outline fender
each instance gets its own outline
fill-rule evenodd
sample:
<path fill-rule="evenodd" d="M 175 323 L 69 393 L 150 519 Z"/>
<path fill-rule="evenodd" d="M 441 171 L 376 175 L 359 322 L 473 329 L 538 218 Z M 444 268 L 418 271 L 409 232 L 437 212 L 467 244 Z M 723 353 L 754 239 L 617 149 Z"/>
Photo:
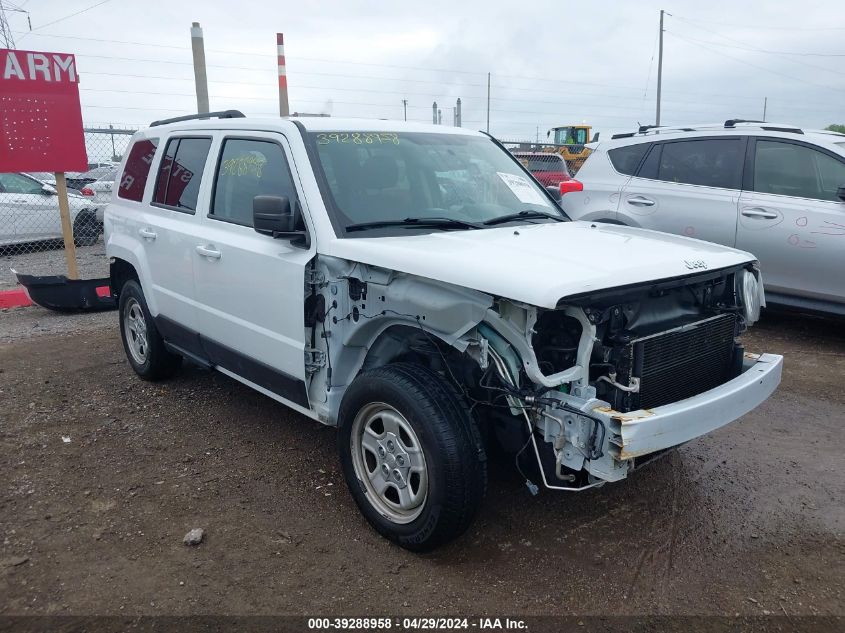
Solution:
<path fill-rule="evenodd" d="M 104 226 L 106 249 L 110 262 L 116 259 L 121 259 L 132 265 L 138 275 L 139 281 L 143 290 L 148 308 L 153 316 L 158 316 L 159 311 L 152 288 L 152 280 L 146 257 L 144 256 L 143 247 L 125 228 L 120 226 L 123 222 L 111 214 L 106 213 L 104 220 Z"/>

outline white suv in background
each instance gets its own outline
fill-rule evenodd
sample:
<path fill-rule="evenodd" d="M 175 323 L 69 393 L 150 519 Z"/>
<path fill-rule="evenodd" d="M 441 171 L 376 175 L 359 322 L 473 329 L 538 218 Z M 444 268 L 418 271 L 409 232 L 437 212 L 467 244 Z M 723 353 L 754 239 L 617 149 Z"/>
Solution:
<path fill-rule="evenodd" d="M 845 315 L 845 184 L 845 135 L 826 131 L 802 130 L 793 126 L 730 119 L 723 124 L 680 127 L 642 127 L 638 133 L 619 134 L 598 144 L 578 173 L 584 191 L 567 193 L 560 202 L 569 217 L 652 229 L 719 243 L 751 252 L 758 257 L 764 270 L 767 302 Z"/>
<path fill-rule="evenodd" d="M 319 422 L 337 426 L 340 460 L 349 489 L 364 515 L 379 532 L 410 550 L 432 549 L 466 530 L 487 486 L 485 441 L 496 438 L 517 456 L 518 467 L 554 490 L 579 491 L 620 480 L 657 454 L 736 420 L 766 399 L 780 382 L 782 356 L 747 354 L 736 337 L 758 319 L 762 295 L 759 269 L 752 255 L 730 248 L 637 229 L 570 221 L 519 161 L 491 137 L 465 129 L 397 122 L 314 118 L 249 119 L 231 111 L 162 122 L 135 134 L 105 214 L 106 247 L 123 343 L 131 367 L 150 381 L 170 377 L 184 359 L 219 371 Z"/>

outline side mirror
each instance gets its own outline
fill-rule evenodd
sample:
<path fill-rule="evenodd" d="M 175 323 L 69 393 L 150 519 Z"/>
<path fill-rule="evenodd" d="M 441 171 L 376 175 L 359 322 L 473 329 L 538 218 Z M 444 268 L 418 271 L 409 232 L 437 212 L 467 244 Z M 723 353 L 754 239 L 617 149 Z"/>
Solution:
<path fill-rule="evenodd" d="M 837 196 L 841 201 L 845 202 L 845 185 L 841 185 L 837 190 Z"/>
<path fill-rule="evenodd" d="M 546 190 L 552 197 L 556 202 L 560 202 L 562 198 L 560 187 L 559 185 L 555 186 L 546 186 Z"/>
<path fill-rule="evenodd" d="M 292 211 L 290 201 L 287 197 L 277 196 L 260 195 L 253 198 L 253 221 L 254 231 L 275 236 L 280 233 L 290 233 L 294 227 Z"/>
<path fill-rule="evenodd" d="M 52 186 L 48 184 L 43 184 L 41 190 L 42 193 L 46 195 L 57 195 L 57 190 Z"/>
<path fill-rule="evenodd" d="M 309 247 L 310 242 L 305 227 L 298 201 L 294 201 L 293 207 L 288 197 L 280 196 L 261 195 L 253 197 L 253 227 L 256 232 L 269 235 L 275 238 L 302 238 L 292 240 L 292 245 Z"/>

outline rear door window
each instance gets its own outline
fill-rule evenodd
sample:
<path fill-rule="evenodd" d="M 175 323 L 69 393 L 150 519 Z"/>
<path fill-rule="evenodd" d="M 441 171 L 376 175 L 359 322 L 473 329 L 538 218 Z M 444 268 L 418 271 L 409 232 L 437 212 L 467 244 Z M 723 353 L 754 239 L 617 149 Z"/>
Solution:
<path fill-rule="evenodd" d="M 211 138 L 171 138 L 168 142 L 160 165 L 153 199 L 153 203 L 187 213 L 194 213 L 196 209 L 202 175 L 208 155 L 211 143 Z"/>
<path fill-rule="evenodd" d="M 633 175 L 651 144 L 647 143 L 641 143 L 616 148 L 608 151 L 608 155 L 613 166 L 618 172 L 627 175 Z"/>
<path fill-rule="evenodd" d="M 212 205 L 209 217 L 251 227 L 253 226 L 253 200 L 255 196 L 262 195 L 285 197 L 292 203 L 298 198 L 286 157 L 281 146 L 273 141 L 254 139 L 231 139 L 225 139 L 217 168 Z"/>
<path fill-rule="evenodd" d="M 798 144 L 758 139 L 756 143 L 754 167 L 754 190 L 761 193 L 767 193 L 822 200 L 837 201 L 837 188 L 845 184 L 845 163 L 827 154 L 806 146 Z"/>
<path fill-rule="evenodd" d="M 741 184 L 744 149 L 743 140 L 738 138 L 700 139 L 664 143 L 659 163 L 657 179 L 670 182 L 731 189 L 739 189 Z"/>
<path fill-rule="evenodd" d="M 158 143 L 158 139 L 142 139 L 135 142 L 129 152 L 118 189 L 118 197 L 132 201 L 141 202 L 148 178 L 152 163 Z"/>

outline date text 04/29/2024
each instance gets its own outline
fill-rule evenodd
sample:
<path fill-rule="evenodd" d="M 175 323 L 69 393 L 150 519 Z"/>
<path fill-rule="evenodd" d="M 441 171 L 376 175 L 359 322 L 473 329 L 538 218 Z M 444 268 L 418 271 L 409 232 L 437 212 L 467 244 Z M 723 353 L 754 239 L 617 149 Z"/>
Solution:
<path fill-rule="evenodd" d="M 443 630 L 475 629 L 482 630 L 525 630 L 527 626 L 524 620 L 517 618 L 507 618 L 485 617 L 478 618 L 418 617 L 412 617 L 394 618 L 387 617 L 383 618 L 308 618 L 308 629 L 313 631 L 344 630 L 388 630 L 394 628 L 401 630 L 430 630 L 434 631 Z"/>

